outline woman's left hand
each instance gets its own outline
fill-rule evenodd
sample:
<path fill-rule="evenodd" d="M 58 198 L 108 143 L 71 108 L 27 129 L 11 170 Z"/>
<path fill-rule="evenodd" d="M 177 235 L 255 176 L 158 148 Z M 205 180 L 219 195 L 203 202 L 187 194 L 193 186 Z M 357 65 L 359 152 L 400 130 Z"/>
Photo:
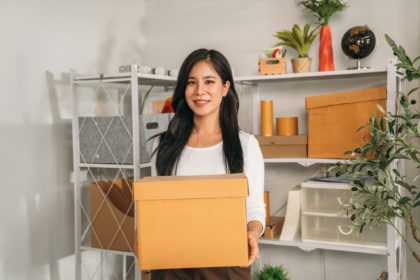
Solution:
<path fill-rule="evenodd" d="M 253 220 L 247 223 L 247 230 L 248 252 L 249 253 L 248 260 L 248 265 L 247 267 L 251 266 L 258 258 L 259 260 L 259 252 L 258 241 L 262 231 L 263 227 L 262 223 L 256 220 Z"/>
<path fill-rule="evenodd" d="M 249 261 L 248 266 L 251 266 L 258 258 L 259 260 L 259 248 L 258 244 L 259 234 L 254 231 L 248 231 L 248 239 L 249 257 Z"/>

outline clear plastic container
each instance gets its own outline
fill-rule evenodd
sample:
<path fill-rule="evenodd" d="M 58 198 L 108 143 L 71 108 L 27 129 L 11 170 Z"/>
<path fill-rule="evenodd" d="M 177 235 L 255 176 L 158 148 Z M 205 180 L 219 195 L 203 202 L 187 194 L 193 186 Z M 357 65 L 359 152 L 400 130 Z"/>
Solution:
<path fill-rule="evenodd" d="M 386 242 L 386 226 L 382 225 L 372 229 L 365 227 L 362 233 L 359 233 L 358 230 L 352 228 L 350 219 L 348 217 L 332 216 L 325 216 L 313 214 L 308 214 L 302 213 L 302 241 L 323 241 L 345 243 L 352 243 L 364 245 L 384 245 Z"/>
<path fill-rule="evenodd" d="M 351 201 L 352 196 L 350 186 L 345 184 L 339 184 L 343 186 L 335 186 L 335 188 L 324 188 L 308 187 L 304 187 L 305 183 L 302 183 L 302 195 L 301 197 L 302 211 L 313 211 L 325 213 L 339 212 L 343 210 L 343 206 L 348 205 Z M 330 183 L 323 183 L 324 185 Z"/>

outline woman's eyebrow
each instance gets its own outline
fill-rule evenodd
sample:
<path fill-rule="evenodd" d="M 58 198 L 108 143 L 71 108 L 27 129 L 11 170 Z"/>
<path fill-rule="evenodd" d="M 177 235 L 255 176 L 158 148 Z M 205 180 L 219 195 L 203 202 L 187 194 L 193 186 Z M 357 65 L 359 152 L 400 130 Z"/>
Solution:
<path fill-rule="evenodd" d="M 210 76 L 204 76 L 203 79 L 210 79 L 211 78 L 216 79 L 216 77 L 214 76 L 208 75 Z M 193 76 L 189 76 L 191 77 L 188 77 L 188 79 L 192 79 L 197 80 L 197 78 Z"/>

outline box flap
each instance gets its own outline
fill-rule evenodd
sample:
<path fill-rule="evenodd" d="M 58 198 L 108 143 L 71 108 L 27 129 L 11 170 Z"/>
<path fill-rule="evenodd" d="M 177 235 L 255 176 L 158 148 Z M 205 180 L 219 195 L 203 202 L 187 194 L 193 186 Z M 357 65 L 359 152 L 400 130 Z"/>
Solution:
<path fill-rule="evenodd" d="M 187 176 L 164 176 L 146 177 L 134 183 L 134 196 L 135 200 L 154 200 L 177 199 L 210 198 L 221 197 L 243 197 L 248 195 L 248 182 L 247 177 L 243 174 L 228 174 L 226 175 Z"/>
<path fill-rule="evenodd" d="M 303 145 L 307 144 L 307 137 L 306 133 L 301 135 L 285 136 L 256 136 L 257 139 L 260 145 Z"/>
<path fill-rule="evenodd" d="M 365 101 L 386 99 L 387 95 L 386 87 L 377 87 L 375 88 L 370 88 L 352 91 L 350 92 L 336 93 L 317 96 L 312 96 L 306 97 L 306 108 L 309 109 L 334 105 L 353 103 L 361 102 Z"/>

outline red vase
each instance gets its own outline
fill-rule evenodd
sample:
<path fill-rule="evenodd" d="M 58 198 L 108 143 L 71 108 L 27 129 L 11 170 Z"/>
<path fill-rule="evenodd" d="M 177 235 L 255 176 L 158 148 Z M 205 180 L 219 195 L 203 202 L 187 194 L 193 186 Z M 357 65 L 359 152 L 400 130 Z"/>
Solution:
<path fill-rule="evenodd" d="M 173 106 L 172 108 L 172 103 L 173 97 L 168 97 L 165 101 L 164 105 L 162 109 L 161 113 L 173 113 L 174 111 Z"/>
<path fill-rule="evenodd" d="M 335 71 L 334 62 L 332 44 L 332 40 L 331 31 L 329 26 L 321 26 L 320 35 L 319 57 L 319 71 Z"/>

